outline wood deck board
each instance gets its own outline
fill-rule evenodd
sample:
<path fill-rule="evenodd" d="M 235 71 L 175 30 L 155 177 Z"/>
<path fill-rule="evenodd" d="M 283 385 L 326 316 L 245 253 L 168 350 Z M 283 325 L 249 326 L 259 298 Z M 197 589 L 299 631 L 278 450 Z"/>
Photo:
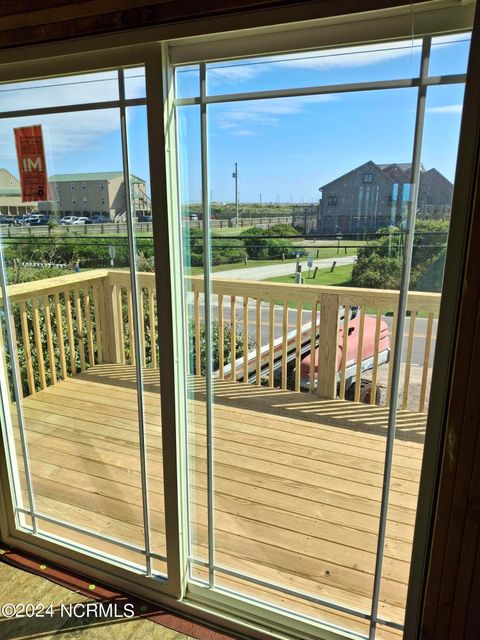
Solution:
<path fill-rule="evenodd" d="M 317 402 L 308 395 L 217 381 L 215 385 L 215 452 L 217 561 L 233 568 L 367 610 L 372 590 L 387 418 L 385 409 L 339 401 Z M 39 510 L 137 544 L 143 543 L 135 378 L 132 366 L 101 365 L 23 400 Z M 399 412 L 399 437 L 396 443 L 382 591 L 382 614 L 401 622 L 405 598 L 422 450 L 425 415 Z M 207 516 L 204 380 L 194 379 L 188 383 L 194 397 L 189 401 L 190 458 L 195 470 L 191 477 L 192 511 L 195 554 L 206 558 Z M 156 552 L 164 552 L 163 484 L 161 475 L 162 453 L 158 371 L 145 370 L 145 399 L 153 540 Z M 384 637 L 399 637 L 391 629 Z"/>

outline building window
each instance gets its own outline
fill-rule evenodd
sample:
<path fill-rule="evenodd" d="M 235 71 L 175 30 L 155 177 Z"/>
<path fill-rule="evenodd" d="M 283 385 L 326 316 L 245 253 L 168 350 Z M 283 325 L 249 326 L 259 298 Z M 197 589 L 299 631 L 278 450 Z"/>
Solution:
<path fill-rule="evenodd" d="M 72 198 L 72 204 L 76 204 L 76 198 Z"/>
<path fill-rule="evenodd" d="M 373 181 L 373 173 L 365 173 L 363 177 L 363 182 L 366 183 L 372 183 Z"/>
<path fill-rule="evenodd" d="M 104 190 L 104 184 L 102 183 L 100 183 L 100 190 Z"/>
<path fill-rule="evenodd" d="M 75 184 L 71 183 L 71 190 L 75 190 Z"/>
<path fill-rule="evenodd" d="M 392 206 L 394 203 L 394 199 L 392 195 L 391 195 L 389 196 L 388 197 L 388 206 Z"/>
<path fill-rule="evenodd" d="M 337 196 L 328 196 L 328 198 L 327 202 L 328 206 L 337 206 Z"/>
<path fill-rule="evenodd" d="M 83 196 L 83 203 L 87 203 L 87 196 Z"/>
<path fill-rule="evenodd" d="M 105 198 L 102 197 L 101 200 L 101 204 L 104 205 L 105 203 Z"/>

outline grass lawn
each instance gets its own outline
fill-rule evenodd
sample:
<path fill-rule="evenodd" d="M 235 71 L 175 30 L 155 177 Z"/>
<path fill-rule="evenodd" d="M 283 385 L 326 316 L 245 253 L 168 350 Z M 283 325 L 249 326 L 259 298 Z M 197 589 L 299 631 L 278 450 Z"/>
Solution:
<path fill-rule="evenodd" d="M 332 273 L 329 269 L 319 269 L 316 278 L 308 278 L 308 272 L 304 272 L 304 284 L 309 285 L 349 286 L 351 286 L 351 281 L 353 264 L 349 265 L 341 265 L 336 267 Z M 295 274 L 276 277 L 267 280 L 273 282 L 280 282 L 294 284 L 295 282 Z M 314 271 L 312 268 L 311 275 L 313 276 Z"/>

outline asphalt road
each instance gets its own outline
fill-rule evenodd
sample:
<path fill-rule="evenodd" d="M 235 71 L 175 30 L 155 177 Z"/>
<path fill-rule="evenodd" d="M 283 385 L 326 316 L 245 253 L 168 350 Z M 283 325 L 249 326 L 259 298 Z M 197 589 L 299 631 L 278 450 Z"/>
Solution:
<path fill-rule="evenodd" d="M 229 280 L 240 280 L 245 279 L 258 281 L 280 276 L 292 274 L 295 270 L 295 263 L 289 262 L 273 265 L 250 267 L 243 268 L 224 271 L 218 271 L 213 274 L 213 278 L 219 278 Z M 313 268 L 317 267 L 322 269 L 331 267 L 334 260 L 338 266 L 352 264 L 356 260 L 356 256 L 347 256 L 341 257 L 313 260 Z M 308 265 L 306 261 L 301 261 L 303 273 L 308 272 Z"/>

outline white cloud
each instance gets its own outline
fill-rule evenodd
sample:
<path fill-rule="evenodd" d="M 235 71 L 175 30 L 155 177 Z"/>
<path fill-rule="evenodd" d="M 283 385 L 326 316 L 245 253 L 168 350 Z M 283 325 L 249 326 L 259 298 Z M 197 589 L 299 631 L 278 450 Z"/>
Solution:
<path fill-rule="evenodd" d="M 47 156 L 56 157 L 79 153 L 93 153 L 105 148 L 104 136 L 120 130 L 119 112 L 115 108 L 107 110 L 80 111 L 73 113 L 62 113 L 0 120 L 0 154 L 3 159 L 12 160 L 16 157 L 13 128 L 33 124 L 40 124 L 43 126 Z M 118 99 L 116 72 L 112 71 L 31 82 L 18 83 L 0 86 L 0 111 L 10 111 L 106 101 Z M 138 68 L 126 71 L 126 98 L 133 98 L 144 95 L 144 78 Z M 117 158 L 117 164 L 121 165 L 121 158 Z M 133 114 L 128 109 L 127 118 Z"/>
<path fill-rule="evenodd" d="M 216 108 L 213 112 L 215 120 L 220 129 L 228 131 L 236 135 L 258 135 L 263 127 L 276 125 L 281 117 L 302 112 L 308 104 L 316 102 L 329 102 L 336 101 L 339 97 L 331 95 L 313 96 L 269 99 L 244 102 L 232 103 Z"/>
<path fill-rule="evenodd" d="M 450 104 L 452 105 L 447 105 L 427 108 L 426 111 L 427 113 L 454 114 L 461 114 L 463 106 L 462 104 Z"/>

